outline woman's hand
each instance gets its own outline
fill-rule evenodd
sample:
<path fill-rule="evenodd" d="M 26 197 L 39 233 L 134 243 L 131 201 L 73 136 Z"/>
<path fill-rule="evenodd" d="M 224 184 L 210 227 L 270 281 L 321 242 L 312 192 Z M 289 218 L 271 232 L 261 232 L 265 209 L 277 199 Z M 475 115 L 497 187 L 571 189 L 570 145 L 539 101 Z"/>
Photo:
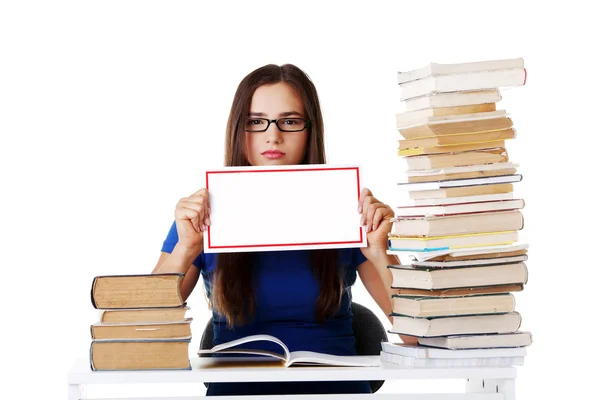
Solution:
<path fill-rule="evenodd" d="M 179 239 L 178 245 L 185 247 L 183 248 L 197 250 L 199 254 L 203 248 L 203 236 L 204 232 L 210 224 L 210 210 L 209 195 L 207 189 L 201 189 L 190 196 L 180 199 L 176 206 L 175 213 L 175 217 L 176 227 Z"/>
<path fill-rule="evenodd" d="M 361 250 L 366 257 L 377 255 L 385 255 L 388 248 L 388 234 L 391 230 L 392 222 L 389 220 L 395 216 L 394 212 L 391 207 L 381 202 L 374 197 L 369 189 L 364 188 L 361 192 L 358 211 L 361 215 L 361 226 L 366 226 L 368 248 L 361 248 Z"/>

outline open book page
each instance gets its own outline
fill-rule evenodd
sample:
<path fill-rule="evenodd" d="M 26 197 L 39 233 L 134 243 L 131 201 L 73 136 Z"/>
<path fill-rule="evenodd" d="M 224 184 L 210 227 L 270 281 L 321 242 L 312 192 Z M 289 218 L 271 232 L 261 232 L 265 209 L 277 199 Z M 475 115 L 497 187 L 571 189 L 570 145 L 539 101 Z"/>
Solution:
<path fill-rule="evenodd" d="M 210 354 L 214 353 L 225 354 L 251 354 L 269 356 L 280 359 L 285 362 L 290 361 L 290 354 L 286 345 L 280 340 L 274 336 L 261 334 L 263 335 L 251 335 L 228 342 L 217 345 L 210 349 L 201 349 L 198 351 L 198 355 L 203 354 Z M 257 349 L 249 349 L 241 347 L 232 348 L 249 342 L 256 342 L 258 341 L 268 341 L 276 343 L 282 347 L 283 353 L 278 353 L 270 351 Z"/>
<path fill-rule="evenodd" d="M 354 366 L 359 367 L 380 366 L 380 356 L 341 356 L 308 351 L 295 351 L 290 353 L 290 358 L 286 365 L 287 366 L 291 366 L 292 364 L 301 365 L 317 365 L 340 366 Z"/>

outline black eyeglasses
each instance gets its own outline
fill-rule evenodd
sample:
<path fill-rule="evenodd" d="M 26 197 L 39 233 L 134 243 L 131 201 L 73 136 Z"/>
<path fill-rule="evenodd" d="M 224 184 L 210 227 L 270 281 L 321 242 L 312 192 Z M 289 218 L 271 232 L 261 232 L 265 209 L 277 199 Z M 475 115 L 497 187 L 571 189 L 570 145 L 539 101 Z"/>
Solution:
<path fill-rule="evenodd" d="M 310 127 L 310 121 L 302 118 L 283 118 L 270 120 L 265 118 L 246 118 L 245 131 L 250 132 L 265 132 L 269 128 L 271 123 L 275 123 L 279 129 L 284 132 L 298 132 Z"/>

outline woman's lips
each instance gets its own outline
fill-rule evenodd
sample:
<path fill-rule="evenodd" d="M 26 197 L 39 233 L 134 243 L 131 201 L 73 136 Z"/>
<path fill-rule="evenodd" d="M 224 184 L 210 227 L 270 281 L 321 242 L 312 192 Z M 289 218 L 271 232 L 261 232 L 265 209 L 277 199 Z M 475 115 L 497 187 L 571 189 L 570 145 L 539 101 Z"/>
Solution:
<path fill-rule="evenodd" d="M 270 159 L 278 159 L 284 156 L 286 154 L 278 150 L 268 150 L 261 153 L 261 154 L 267 158 Z"/>

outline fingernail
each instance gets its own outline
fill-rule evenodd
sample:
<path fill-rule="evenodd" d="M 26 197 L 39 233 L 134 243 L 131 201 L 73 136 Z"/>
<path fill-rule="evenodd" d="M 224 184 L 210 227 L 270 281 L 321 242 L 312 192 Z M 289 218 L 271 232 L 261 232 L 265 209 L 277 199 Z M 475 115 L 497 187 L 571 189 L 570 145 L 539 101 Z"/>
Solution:
<path fill-rule="evenodd" d="M 205 225 L 210 225 L 210 220 L 207 216 L 207 218 L 205 218 Z"/>
<path fill-rule="evenodd" d="M 201 230 L 204 231 L 206 230 L 206 225 L 203 224 L 201 227 Z"/>
<path fill-rule="evenodd" d="M 366 231 L 369 232 L 370 232 L 371 228 L 371 225 L 367 225 Z"/>
<path fill-rule="evenodd" d="M 357 211 L 359 212 L 357 213 L 362 213 L 362 209 L 361 205 L 359 205 Z"/>

